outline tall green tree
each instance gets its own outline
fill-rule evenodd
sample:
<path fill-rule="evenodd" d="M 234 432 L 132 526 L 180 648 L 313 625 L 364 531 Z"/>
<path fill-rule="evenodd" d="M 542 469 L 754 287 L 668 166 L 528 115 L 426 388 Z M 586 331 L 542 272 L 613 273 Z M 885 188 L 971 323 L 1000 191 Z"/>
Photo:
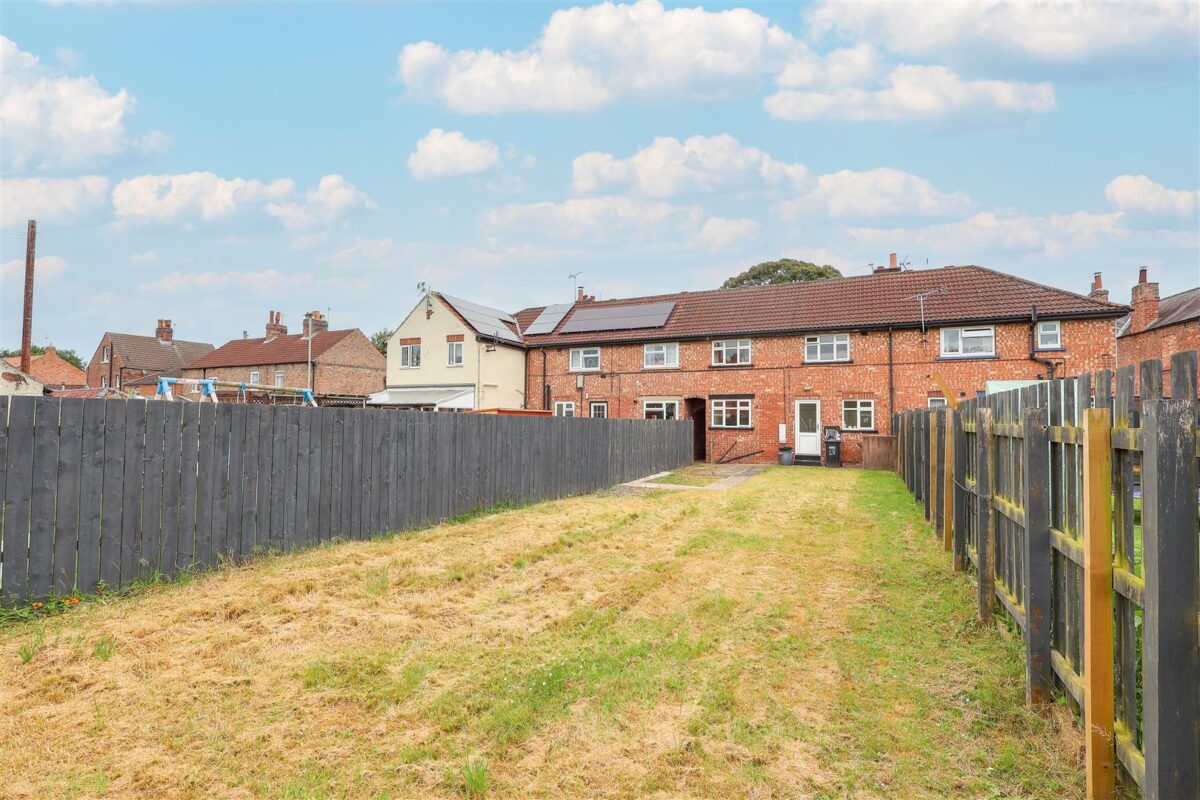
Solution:
<path fill-rule="evenodd" d="M 796 282 L 843 277 L 839 270 L 829 265 L 819 266 L 809 262 L 786 258 L 764 262 L 755 265 L 743 272 L 730 278 L 723 284 L 721 288 L 734 288 L 792 283 Z"/>
<path fill-rule="evenodd" d="M 56 349 L 57 355 L 80 369 L 86 369 L 86 363 L 72 350 Z M 6 359 L 10 357 L 20 357 L 20 350 L 0 349 L 0 358 Z M 31 354 L 36 356 L 45 354 L 45 348 L 37 345 L 31 345 Z"/>
<path fill-rule="evenodd" d="M 381 353 L 386 355 L 388 341 L 394 331 L 387 329 L 382 329 L 371 336 L 370 341 Z"/>

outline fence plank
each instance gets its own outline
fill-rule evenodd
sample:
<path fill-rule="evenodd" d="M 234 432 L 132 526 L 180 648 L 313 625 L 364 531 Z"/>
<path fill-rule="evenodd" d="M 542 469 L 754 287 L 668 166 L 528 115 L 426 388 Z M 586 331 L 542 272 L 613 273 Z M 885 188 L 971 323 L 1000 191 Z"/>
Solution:
<path fill-rule="evenodd" d="M 216 476 L 217 472 L 216 435 L 216 406 L 202 402 L 199 406 L 198 452 L 195 544 L 191 565 L 206 567 L 213 563 L 214 556 L 212 531 Z"/>
<path fill-rule="evenodd" d="M 309 462 L 311 429 L 311 413 L 306 409 L 298 409 L 296 414 L 297 432 L 295 463 L 296 477 L 294 539 L 294 547 L 306 547 L 309 543 L 308 505 L 309 501 Z"/>
<path fill-rule="evenodd" d="M 244 423 L 245 441 L 242 456 L 241 520 L 239 524 L 239 538 L 237 552 L 241 558 L 248 557 L 254 552 L 258 503 L 258 474 L 261 415 L 262 407 L 257 404 L 247 404 Z"/>
<path fill-rule="evenodd" d="M 1048 457 L 1049 441 L 1045 409 L 1034 407 L 1025 410 L 1023 437 L 1024 508 L 1026 521 L 1024 554 L 1024 603 L 1026 620 L 1024 639 L 1026 650 L 1026 702 L 1035 707 L 1044 707 L 1053 702 L 1054 678 L 1051 659 L 1051 564 L 1052 554 L 1050 528 L 1048 487 L 1050 479 Z"/>
<path fill-rule="evenodd" d="M 94 592 L 99 579 L 102 495 L 104 474 L 104 419 L 106 400 L 84 400 L 83 405 L 80 488 L 80 500 L 76 586 L 78 591 L 88 593 Z"/>
<path fill-rule="evenodd" d="M 994 441 L 992 434 L 992 408 L 980 407 L 977 411 L 977 449 L 976 480 L 978 511 L 977 563 L 978 581 L 978 602 L 980 619 L 989 625 L 993 620 L 993 610 L 995 601 L 994 578 L 995 514 L 993 510 L 991 485 Z"/>
<path fill-rule="evenodd" d="M 256 410 L 259 422 L 255 523 L 254 551 L 264 551 L 272 547 L 271 499 L 274 492 L 273 475 L 274 441 L 274 418 L 273 407 L 259 406 Z"/>
<path fill-rule="evenodd" d="M 54 525 L 54 556 L 52 574 L 52 591 L 61 596 L 75 591 L 78 546 L 83 427 L 83 400 L 78 398 L 68 398 L 61 401 L 59 423 L 60 434 L 57 470 L 58 483 Z"/>
<path fill-rule="evenodd" d="M 183 454 L 182 449 L 182 435 L 184 404 L 175 402 L 164 403 L 164 435 L 161 531 L 156 562 L 164 575 L 171 576 L 176 575 L 176 561 L 179 536 Z"/>
<path fill-rule="evenodd" d="M 33 485 L 34 439 L 34 416 L 35 398 L 30 396 L 13 396 L 10 407 L 4 513 L 3 568 L 3 589 L 5 603 L 24 601 L 28 594 L 30 516 Z"/>
<path fill-rule="evenodd" d="M 138 538 L 140 523 L 143 477 L 145 460 L 146 401 L 130 400 L 124 402 L 126 414 L 123 490 L 121 500 L 123 507 L 120 553 L 120 587 L 130 586 L 139 573 L 138 560 L 140 553 Z"/>
<path fill-rule="evenodd" d="M 1143 517 L 1145 596 L 1143 636 L 1145 791 L 1147 800 L 1200 796 L 1200 663 L 1197 638 L 1198 588 L 1200 581 L 1197 522 L 1197 471 L 1195 453 L 1195 400 L 1146 400 L 1143 393 L 1142 431 L 1143 453 Z"/>
<path fill-rule="evenodd" d="M 59 433 L 59 401 L 51 397 L 38 397 L 34 403 L 34 438 L 33 469 L 28 554 L 28 570 L 29 590 L 33 597 L 41 598 L 50 594 L 53 563 L 53 538 L 54 512 L 56 499 Z"/>
<path fill-rule="evenodd" d="M 1116 771 L 1113 694 L 1113 649 L 1111 460 L 1109 413 L 1107 409 L 1090 408 L 1083 411 L 1083 506 L 1084 582 L 1083 613 L 1084 620 L 1085 740 L 1085 766 L 1088 796 L 1094 800 L 1106 800 L 1115 796 Z"/>
<path fill-rule="evenodd" d="M 165 445 L 165 405 L 162 401 L 146 402 L 145 417 L 146 424 L 143 472 L 143 502 L 137 530 L 137 562 L 134 573 L 141 578 L 149 577 L 159 568 L 158 556 L 161 521 L 163 473 L 163 461 Z"/>
<path fill-rule="evenodd" d="M 226 488 L 227 506 L 224 518 L 223 554 L 232 559 L 240 559 L 245 553 L 242 548 L 245 501 L 245 463 L 248 440 L 247 433 L 247 425 L 252 421 L 249 412 L 250 406 L 243 404 L 230 404 L 230 429 L 228 455 L 229 463 Z"/>
<path fill-rule="evenodd" d="M 110 590 L 120 589 L 120 546 L 123 521 L 124 442 L 125 438 L 127 401 L 102 400 L 105 405 L 104 426 L 103 483 L 103 497 L 99 575 L 102 586 Z"/>

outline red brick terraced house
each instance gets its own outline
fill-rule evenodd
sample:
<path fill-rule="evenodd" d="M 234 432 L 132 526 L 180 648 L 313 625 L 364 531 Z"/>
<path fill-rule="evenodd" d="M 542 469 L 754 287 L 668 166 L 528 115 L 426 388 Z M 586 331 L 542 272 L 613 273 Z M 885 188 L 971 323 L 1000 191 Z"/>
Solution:
<path fill-rule="evenodd" d="M 174 339 L 171 320 L 159 320 L 154 336 L 105 332 L 89 363 L 87 370 L 87 386 L 94 389 L 130 391 L 145 397 L 153 397 L 159 376 L 178 377 L 185 363 L 196 359 L 213 350 L 212 343 L 178 340 Z"/>
<path fill-rule="evenodd" d="M 526 406 L 563 415 L 623 418 L 692 418 L 696 426 L 695 457 L 717 462 L 769 462 L 777 459 L 780 445 L 793 446 L 801 462 L 819 461 L 823 427 L 838 427 L 843 435 L 843 462 L 860 463 L 863 434 L 890 433 L 892 411 L 945 403 L 944 387 L 959 399 L 975 396 L 989 381 L 1057 378 L 1115 366 L 1115 321 L 1128 307 L 1046 286 L 974 265 L 915 271 L 884 267 L 869 275 L 782 285 L 717 290 L 603 301 L 583 297 L 573 305 L 526 309 L 516 314 L 526 347 Z"/>
<path fill-rule="evenodd" d="M 264 337 L 235 339 L 192 362 L 183 371 L 184 378 L 211 378 L 226 381 L 267 386 L 300 388 L 309 387 L 309 372 L 311 364 L 313 394 L 319 397 L 361 398 L 384 389 L 385 358 L 359 329 L 328 330 L 328 320 L 319 312 L 313 312 L 304 321 L 305 330 L 311 327 L 311 342 L 305 332 L 290 334 L 278 311 L 270 311 Z M 230 395 L 237 391 L 221 389 L 217 395 Z"/>
<path fill-rule="evenodd" d="M 1148 268 L 1142 267 L 1139 273 L 1139 280 L 1132 290 L 1131 313 L 1119 322 L 1117 328 L 1118 361 L 1122 366 L 1150 359 L 1160 359 L 1164 367 L 1163 385 L 1170 391 L 1170 359 L 1176 353 L 1200 349 L 1200 286 L 1160 299 L 1158 283 L 1148 281 Z"/>

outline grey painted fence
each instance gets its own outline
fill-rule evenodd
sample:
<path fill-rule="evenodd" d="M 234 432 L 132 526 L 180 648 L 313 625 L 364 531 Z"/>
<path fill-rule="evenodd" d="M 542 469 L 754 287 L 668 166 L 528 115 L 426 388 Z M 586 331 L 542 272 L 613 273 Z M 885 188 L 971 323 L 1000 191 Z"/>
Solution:
<path fill-rule="evenodd" d="M 0 597 L 7 605 L 56 594 L 120 588 L 153 575 L 174 576 L 184 569 L 213 566 L 263 550 L 292 551 L 333 539 L 364 539 L 384 532 L 417 528 L 501 503 L 521 504 L 593 491 L 692 461 L 692 422 L 529 417 L 177 402 L 0 397 L 0 466 Z"/>

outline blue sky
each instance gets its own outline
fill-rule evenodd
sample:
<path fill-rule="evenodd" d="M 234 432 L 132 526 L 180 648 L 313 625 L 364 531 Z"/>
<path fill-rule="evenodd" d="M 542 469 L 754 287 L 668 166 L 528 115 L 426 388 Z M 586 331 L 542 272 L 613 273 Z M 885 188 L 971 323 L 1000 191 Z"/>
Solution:
<path fill-rule="evenodd" d="M 915 267 L 978 263 L 1082 292 L 1098 270 L 1116 300 L 1126 300 L 1139 265 L 1148 264 L 1164 295 L 1200 284 L 1200 3 L 747 4 L 694 6 L 643 2 L 586 6 L 543 4 L 6 4 L 4 8 L 0 290 L 0 343 L 18 344 L 25 219 L 39 219 L 39 265 L 34 339 L 91 354 L 103 330 L 151 333 L 158 317 L 172 318 L 179 337 L 222 342 L 247 330 L 260 335 L 269 308 L 295 327 L 306 309 L 329 310 L 332 326 L 376 330 L 397 324 L 417 299 L 416 283 L 508 309 L 569 299 L 573 271 L 589 291 L 608 297 L 711 287 L 754 262 L 788 255 L 860 274 L 895 250 Z"/>

